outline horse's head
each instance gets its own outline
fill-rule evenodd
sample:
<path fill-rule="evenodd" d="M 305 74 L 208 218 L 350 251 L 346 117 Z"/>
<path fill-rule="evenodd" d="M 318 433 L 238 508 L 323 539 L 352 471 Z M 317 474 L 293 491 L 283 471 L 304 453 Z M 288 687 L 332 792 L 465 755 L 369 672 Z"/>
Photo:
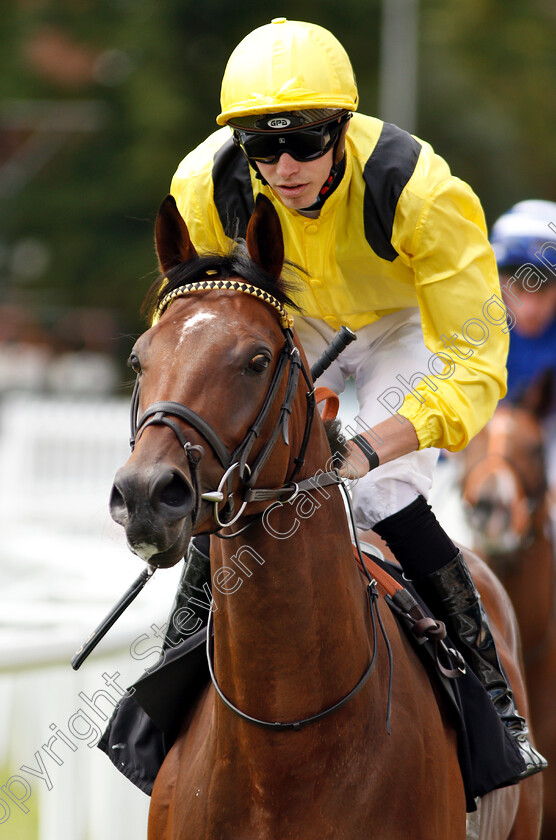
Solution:
<path fill-rule="evenodd" d="M 550 388 L 550 377 L 544 377 L 532 384 L 518 404 L 501 403 L 490 422 L 468 445 L 463 455 L 465 465 L 462 486 L 462 493 L 466 515 L 474 536 L 475 548 L 488 557 L 500 574 L 515 560 L 518 553 L 533 536 L 538 515 L 542 511 L 547 489 L 542 428 L 541 422 Z"/>
<path fill-rule="evenodd" d="M 309 388 L 297 388 L 299 373 L 305 374 L 304 360 L 293 342 L 290 319 L 283 306 L 290 303 L 280 278 L 284 259 L 283 239 L 277 214 L 269 201 L 260 196 L 248 226 L 245 249 L 237 248 L 227 255 L 198 256 L 172 197 L 164 199 L 156 223 L 156 246 L 164 281 L 156 283 L 150 298 L 153 326 L 138 339 L 130 354 L 130 364 L 138 376 L 132 410 L 132 456 L 115 477 L 110 503 L 112 517 L 125 528 L 129 548 L 153 566 L 172 566 L 182 558 L 192 533 L 211 532 L 236 520 L 244 508 L 246 493 L 259 478 L 265 487 L 281 487 L 295 470 L 296 451 L 290 451 L 288 435 L 301 439 L 308 412 L 305 395 Z M 256 500 L 246 513 L 258 512 Z"/>

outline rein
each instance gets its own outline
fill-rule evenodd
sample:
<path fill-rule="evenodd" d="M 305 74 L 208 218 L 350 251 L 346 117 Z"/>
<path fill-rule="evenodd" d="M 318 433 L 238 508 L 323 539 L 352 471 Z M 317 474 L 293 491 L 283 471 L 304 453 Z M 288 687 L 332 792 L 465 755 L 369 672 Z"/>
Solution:
<path fill-rule="evenodd" d="M 373 631 L 373 648 L 370 663 L 355 687 L 339 701 L 317 714 L 296 721 L 286 722 L 268 721 L 251 716 L 242 711 L 230 701 L 222 691 L 215 677 L 212 661 L 212 603 L 209 612 L 206 649 L 208 668 L 212 683 L 223 704 L 231 711 L 245 721 L 268 730 L 279 731 L 298 731 L 304 727 L 319 721 L 339 710 L 350 702 L 363 688 L 374 669 L 377 653 L 377 617 L 383 631 L 384 631 L 377 605 L 378 597 L 378 591 L 376 587 L 376 581 L 372 580 L 367 587 L 367 592 Z"/>
<path fill-rule="evenodd" d="M 353 552 L 361 571 L 366 577 L 368 582 L 366 588 L 372 626 L 373 642 L 370 662 L 357 684 L 340 700 L 315 715 L 289 722 L 270 721 L 251 716 L 239 709 L 222 691 L 214 674 L 212 629 L 213 601 L 209 611 L 206 641 L 206 656 L 210 677 L 216 692 L 225 706 L 244 721 L 268 730 L 279 731 L 298 731 L 304 727 L 321 720 L 344 707 L 362 690 L 374 669 L 377 655 L 377 623 L 380 628 L 386 647 L 389 665 L 386 723 L 388 735 L 391 731 L 391 707 L 393 684 L 393 659 L 391 645 L 378 606 L 378 585 L 383 588 L 390 607 L 409 627 L 420 644 L 427 640 L 433 643 L 436 665 L 439 671 L 446 679 L 453 680 L 466 673 L 466 667 L 463 659 L 457 650 L 445 645 L 446 629 L 443 623 L 424 614 L 409 592 L 383 571 L 379 566 L 375 566 L 376 577 L 371 575 L 364 560 L 354 518 L 350 497 L 340 477 L 335 473 L 348 509 L 354 537 Z M 446 654 L 448 661 L 455 660 L 456 667 L 446 667 L 439 658 L 442 651 Z"/>

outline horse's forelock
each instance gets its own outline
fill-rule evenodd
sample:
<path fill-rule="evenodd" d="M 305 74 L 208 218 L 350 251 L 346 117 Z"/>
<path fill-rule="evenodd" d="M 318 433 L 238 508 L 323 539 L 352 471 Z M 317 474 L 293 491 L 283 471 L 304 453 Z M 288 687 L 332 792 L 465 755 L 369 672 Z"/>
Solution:
<path fill-rule="evenodd" d="M 284 306 L 297 310 L 298 308 L 290 297 L 294 287 L 293 281 L 282 276 L 278 278 L 266 272 L 251 260 L 244 246 L 235 243 L 227 254 L 218 254 L 208 253 L 176 266 L 165 275 L 157 278 L 148 291 L 142 306 L 142 311 L 151 323 L 154 314 L 164 297 L 178 287 L 209 278 L 229 279 L 237 277 L 271 295 Z"/>

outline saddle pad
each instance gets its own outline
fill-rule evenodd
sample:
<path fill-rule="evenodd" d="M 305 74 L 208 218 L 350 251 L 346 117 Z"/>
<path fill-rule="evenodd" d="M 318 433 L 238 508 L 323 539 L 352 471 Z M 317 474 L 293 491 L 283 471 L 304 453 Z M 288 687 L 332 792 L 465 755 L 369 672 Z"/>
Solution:
<path fill-rule="evenodd" d="M 210 683 L 205 653 L 206 627 L 166 652 L 163 660 L 135 683 L 128 691 L 116 709 L 98 746 L 124 775 L 144 792 L 150 794 L 159 769 L 189 711 L 195 706 L 199 692 Z M 466 795 L 467 811 L 476 810 L 475 798 L 512 782 L 523 769 L 523 761 L 481 683 L 469 668 L 457 680 L 446 680 L 436 668 L 436 655 L 430 642 L 419 643 L 404 622 L 400 621 L 426 668 L 431 680 L 441 687 L 446 709 L 458 736 L 458 754 Z M 409 590 L 427 616 L 432 613 L 402 575 L 400 567 L 384 559 L 382 553 L 375 547 L 363 544 L 366 565 L 383 593 L 394 592 L 404 588 Z M 367 551 L 372 551 L 372 557 L 365 556 Z M 397 724 L 394 716 L 392 726 Z"/>
<path fill-rule="evenodd" d="M 206 631 L 204 627 L 172 649 L 164 650 L 164 656 L 154 667 L 131 686 L 114 711 L 105 731 L 97 746 L 105 753 L 119 771 L 142 791 L 150 795 L 157 774 L 178 733 L 181 724 L 196 702 L 199 693 L 210 681 L 205 651 Z"/>

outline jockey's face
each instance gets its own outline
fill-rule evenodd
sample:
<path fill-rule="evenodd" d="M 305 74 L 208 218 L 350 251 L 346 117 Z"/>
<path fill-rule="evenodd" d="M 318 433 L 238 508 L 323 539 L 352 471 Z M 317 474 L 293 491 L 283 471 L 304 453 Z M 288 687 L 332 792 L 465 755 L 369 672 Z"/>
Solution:
<path fill-rule="evenodd" d="M 309 161 L 301 162 L 296 160 L 286 152 L 281 155 L 277 163 L 273 164 L 255 162 L 258 169 L 273 191 L 287 208 L 297 210 L 309 207 L 315 202 L 330 173 L 333 163 L 333 147 L 321 157 Z"/>
<path fill-rule="evenodd" d="M 556 317 L 556 282 L 548 281 L 533 292 L 525 289 L 515 282 L 511 283 L 511 279 L 506 273 L 501 273 L 502 290 L 509 284 L 512 292 L 503 291 L 503 295 L 506 305 L 515 315 L 515 324 L 513 328 L 520 335 L 527 337 L 537 337 L 542 335 Z"/>

